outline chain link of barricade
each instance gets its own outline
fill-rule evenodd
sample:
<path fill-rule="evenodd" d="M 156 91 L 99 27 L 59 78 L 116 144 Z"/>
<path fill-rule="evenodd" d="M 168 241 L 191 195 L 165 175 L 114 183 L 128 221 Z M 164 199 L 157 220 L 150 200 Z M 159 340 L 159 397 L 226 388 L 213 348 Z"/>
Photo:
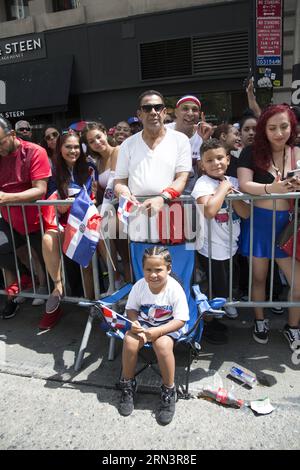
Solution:
<path fill-rule="evenodd" d="M 101 238 L 105 244 L 107 252 L 106 266 L 100 264 L 97 252 L 93 255 L 92 264 L 95 299 L 98 299 L 113 292 L 115 288 L 115 270 L 119 268 L 113 265 L 110 241 L 118 238 L 153 243 L 173 243 L 185 242 L 187 250 L 199 250 L 204 242 L 204 209 L 202 205 L 198 205 L 191 196 L 182 196 L 179 198 L 172 200 L 171 204 L 164 204 L 163 210 L 157 215 L 134 212 L 130 214 L 128 227 L 118 222 L 117 213 L 117 200 L 113 201 L 106 208 L 101 229 Z M 234 298 L 233 273 L 233 253 L 230 253 L 229 270 L 229 295 L 227 305 L 237 307 L 300 307 L 300 302 L 295 301 L 291 298 L 279 301 L 273 299 L 273 288 L 276 238 L 275 231 L 276 199 L 294 199 L 294 234 L 296 238 L 300 193 L 291 193 L 277 195 L 253 196 L 246 194 L 233 194 L 226 197 L 229 231 L 229 245 L 232 246 L 233 229 L 232 218 L 232 201 L 237 200 L 243 200 L 248 202 L 250 206 L 250 255 L 248 259 L 248 298 L 243 300 Z M 44 200 L 32 203 L 14 204 L 7 205 L 12 239 L 14 248 L 13 257 L 14 257 L 19 289 L 15 297 L 47 299 L 51 291 L 51 280 L 49 274 L 45 271 L 48 294 L 41 294 L 37 292 L 36 281 L 36 268 L 26 222 L 25 211 L 25 206 L 37 206 L 39 215 L 41 235 L 45 235 L 42 214 L 42 206 L 55 206 L 56 219 L 59 227 L 57 206 L 71 205 L 70 201 L 61 200 L 48 201 Z M 253 214 L 254 202 L 259 199 L 271 199 L 273 203 L 272 250 L 272 257 L 270 261 L 270 280 L 269 299 L 263 302 L 254 302 L 251 298 L 253 271 L 252 247 L 253 241 Z M 32 290 L 25 290 L 21 288 L 20 263 L 15 246 L 9 208 L 14 206 L 21 206 L 25 225 L 25 235 L 29 266 L 32 280 Z M 87 298 L 85 292 L 83 297 L 68 293 L 67 285 L 68 281 L 61 241 L 59 245 L 62 270 L 62 277 L 65 287 L 65 294 L 62 300 L 66 302 L 78 303 Z M 208 295 L 211 299 L 211 240 L 210 223 L 208 223 L 209 274 L 206 284 Z M 292 270 L 291 291 L 295 281 L 296 251 L 296 243 L 294 243 L 292 259 Z M 103 270 L 107 269 L 108 275 L 108 281 L 101 291 L 100 276 Z M 6 295 L 5 289 L 1 289 L 0 294 Z M 138 198 L 142 203 L 147 197 Z M 84 286 L 83 276 L 81 268 L 82 285 Z M 99 213 L 102 207 L 98 207 Z"/>

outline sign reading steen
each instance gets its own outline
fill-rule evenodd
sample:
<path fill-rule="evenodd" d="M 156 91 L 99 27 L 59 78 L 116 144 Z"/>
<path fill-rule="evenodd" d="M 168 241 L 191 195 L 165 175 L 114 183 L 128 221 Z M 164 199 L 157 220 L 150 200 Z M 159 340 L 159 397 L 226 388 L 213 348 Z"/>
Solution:
<path fill-rule="evenodd" d="M 46 50 L 44 36 L 43 34 L 33 34 L 35 35 L 18 36 L 18 38 L 12 38 L 0 40 L 0 65 L 6 65 L 10 63 L 14 63 L 43 58 L 47 57 L 46 56 Z"/>

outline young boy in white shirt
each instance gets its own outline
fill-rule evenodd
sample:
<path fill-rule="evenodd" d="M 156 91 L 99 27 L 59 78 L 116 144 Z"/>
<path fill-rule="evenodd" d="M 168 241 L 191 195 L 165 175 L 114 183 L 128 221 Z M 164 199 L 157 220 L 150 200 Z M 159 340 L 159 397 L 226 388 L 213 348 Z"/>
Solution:
<path fill-rule="evenodd" d="M 226 196 L 238 189 L 238 182 L 237 178 L 225 176 L 225 174 L 230 162 L 230 157 L 218 139 L 212 139 L 203 143 L 200 149 L 201 159 L 200 163 L 203 174 L 196 182 L 192 195 L 196 199 L 197 203 L 204 205 L 204 242 L 202 246 L 199 250 L 200 256 L 200 261 L 209 279 L 209 252 L 208 219 L 210 219 L 211 227 L 211 254 L 212 276 L 212 292 L 214 297 L 223 297 L 227 298 L 229 294 L 229 265 L 230 257 L 236 254 L 238 247 L 238 239 L 240 232 L 240 217 L 245 218 L 249 217 L 250 211 L 247 204 L 243 201 L 237 200 L 232 202 L 232 214 L 230 219 L 229 205 L 225 200 Z M 237 310 L 233 307 L 225 307 L 226 314 L 231 318 L 237 318 Z M 230 226 L 232 226 L 232 237 L 230 237 Z"/>

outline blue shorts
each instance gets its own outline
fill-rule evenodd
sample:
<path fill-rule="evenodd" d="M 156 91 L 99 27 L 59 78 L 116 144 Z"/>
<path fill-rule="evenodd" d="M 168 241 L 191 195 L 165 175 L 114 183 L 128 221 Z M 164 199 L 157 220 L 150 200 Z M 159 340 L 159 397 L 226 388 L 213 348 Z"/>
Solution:
<path fill-rule="evenodd" d="M 272 234 L 273 210 L 256 207 L 254 207 L 253 214 L 253 256 L 260 258 L 265 258 L 272 259 Z M 250 250 L 250 218 L 249 218 L 242 221 L 240 239 L 240 247 L 239 252 L 244 256 L 249 256 Z M 277 238 L 289 221 L 289 210 L 276 211 L 275 226 L 275 244 Z M 288 256 L 285 252 L 275 245 L 275 247 L 274 258 L 287 258 Z"/>
<path fill-rule="evenodd" d="M 169 333 L 166 334 L 166 336 L 170 336 L 173 340 L 177 341 L 185 334 L 187 330 L 186 327 L 186 323 L 182 328 L 176 331 Z M 140 318 L 138 318 L 138 320 L 142 327 L 146 329 L 153 328 L 167 324 L 165 323 L 160 324 L 162 325 L 153 326 L 146 321 Z"/>

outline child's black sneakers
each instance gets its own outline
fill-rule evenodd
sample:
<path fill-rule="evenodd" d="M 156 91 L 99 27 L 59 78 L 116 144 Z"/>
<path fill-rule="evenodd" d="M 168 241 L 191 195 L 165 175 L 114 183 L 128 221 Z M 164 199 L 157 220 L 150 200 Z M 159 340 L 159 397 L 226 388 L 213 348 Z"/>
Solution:
<path fill-rule="evenodd" d="M 175 413 L 175 404 L 177 400 L 177 395 L 175 386 L 172 388 L 167 388 L 164 384 L 161 387 L 161 392 L 160 403 L 158 408 L 156 417 L 159 424 L 164 425 L 169 424 L 172 420 Z"/>
<path fill-rule="evenodd" d="M 136 380 L 135 379 L 131 379 L 127 380 L 121 379 L 119 385 L 122 392 L 121 397 L 118 408 L 119 413 L 123 416 L 128 416 L 133 412 L 134 408 L 134 398 L 137 388 Z"/>

